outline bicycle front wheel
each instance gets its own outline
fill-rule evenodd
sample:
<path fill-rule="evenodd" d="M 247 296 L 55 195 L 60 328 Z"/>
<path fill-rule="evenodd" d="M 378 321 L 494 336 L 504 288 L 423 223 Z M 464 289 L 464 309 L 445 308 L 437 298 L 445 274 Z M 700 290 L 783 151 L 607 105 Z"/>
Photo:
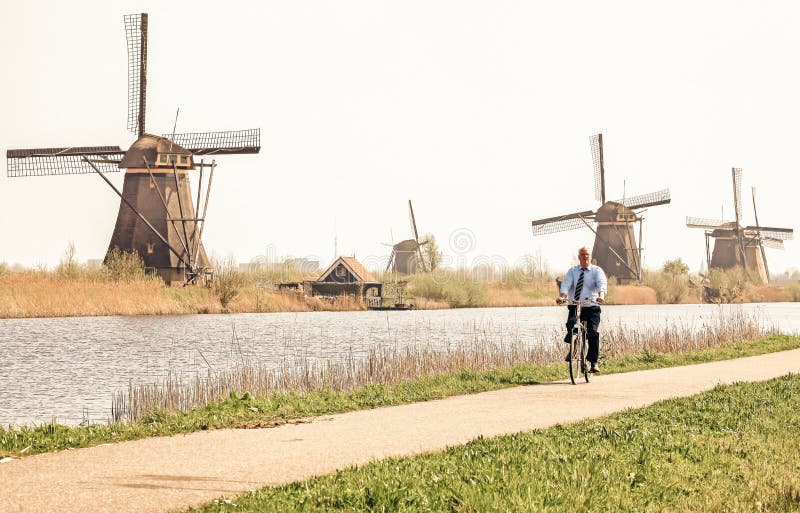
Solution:
<path fill-rule="evenodd" d="M 578 330 L 574 330 L 571 336 L 570 351 L 568 359 L 568 363 L 571 381 L 573 385 L 577 384 L 580 377 L 581 365 L 581 350 L 582 352 L 581 343 L 581 338 Z"/>

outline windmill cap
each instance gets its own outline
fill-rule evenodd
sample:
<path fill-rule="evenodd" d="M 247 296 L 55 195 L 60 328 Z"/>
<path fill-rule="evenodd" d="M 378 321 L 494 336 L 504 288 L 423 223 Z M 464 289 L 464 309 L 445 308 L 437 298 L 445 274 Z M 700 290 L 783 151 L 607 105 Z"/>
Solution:
<path fill-rule="evenodd" d="M 191 152 L 166 138 L 149 134 L 144 134 L 134 142 L 124 156 L 118 167 L 123 169 L 132 168 L 143 168 L 145 158 L 150 166 L 154 166 L 159 154 L 191 155 Z"/>

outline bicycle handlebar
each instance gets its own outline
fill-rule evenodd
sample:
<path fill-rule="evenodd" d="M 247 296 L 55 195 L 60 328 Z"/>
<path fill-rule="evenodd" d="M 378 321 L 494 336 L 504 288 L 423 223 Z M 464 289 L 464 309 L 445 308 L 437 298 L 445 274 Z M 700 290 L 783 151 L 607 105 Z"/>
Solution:
<path fill-rule="evenodd" d="M 601 303 L 596 300 L 582 300 L 576 301 L 573 299 L 568 297 L 566 298 L 560 298 L 560 297 L 556 299 L 556 304 L 561 306 L 565 305 L 570 306 L 574 306 L 578 305 L 587 306 L 587 303 L 604 304 L 604 299 Z"/>

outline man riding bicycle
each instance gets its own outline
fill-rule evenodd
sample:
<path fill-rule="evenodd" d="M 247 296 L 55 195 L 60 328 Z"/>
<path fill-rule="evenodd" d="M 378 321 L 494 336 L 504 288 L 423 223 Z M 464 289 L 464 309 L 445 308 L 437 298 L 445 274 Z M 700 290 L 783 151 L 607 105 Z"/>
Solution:
<path fill-rule="evenodd" d="M 605 273 L 599 266 L 591 264 L 591 254 L 588 248 L 581 247 L 578 252 L 579 265 L 570 268 L 566 274 L 560 288 L 560 295 L 557 301 L 561 305 L 569 298 L 582 303 L 580 320 L 586 323 L 588 344 L 588 353 L 586 358 L 591 364 L 589 371 L 594 373 L 599 372 L 598 364 L 600 335 L 599 330 L 601 310 L 600 305 L 604 303 L 607 292 L 607 279 Z M 569 343 L 572 330 L 576 322 L 576 305 L 568 305 L 568 318 L 566 323 L 567 331 L 564 342 Z M 571 358 L 568 353 L 567 359 Z"/>

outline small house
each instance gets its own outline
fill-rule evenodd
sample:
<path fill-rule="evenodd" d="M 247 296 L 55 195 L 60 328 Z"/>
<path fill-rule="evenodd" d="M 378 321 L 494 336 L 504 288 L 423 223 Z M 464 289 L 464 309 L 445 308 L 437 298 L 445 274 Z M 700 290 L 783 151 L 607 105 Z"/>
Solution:
<path fill-rule="evenodd" d="M 303 283 L 303 290 L 313 296 L 335 297 L 342 296 L 348 296 L 366 301 L 368 305 L 380 301 L 383 284 L 375 279 L 354 257 L 338 257 L 321 275 L 316 281 L 307 281 Z"/>

